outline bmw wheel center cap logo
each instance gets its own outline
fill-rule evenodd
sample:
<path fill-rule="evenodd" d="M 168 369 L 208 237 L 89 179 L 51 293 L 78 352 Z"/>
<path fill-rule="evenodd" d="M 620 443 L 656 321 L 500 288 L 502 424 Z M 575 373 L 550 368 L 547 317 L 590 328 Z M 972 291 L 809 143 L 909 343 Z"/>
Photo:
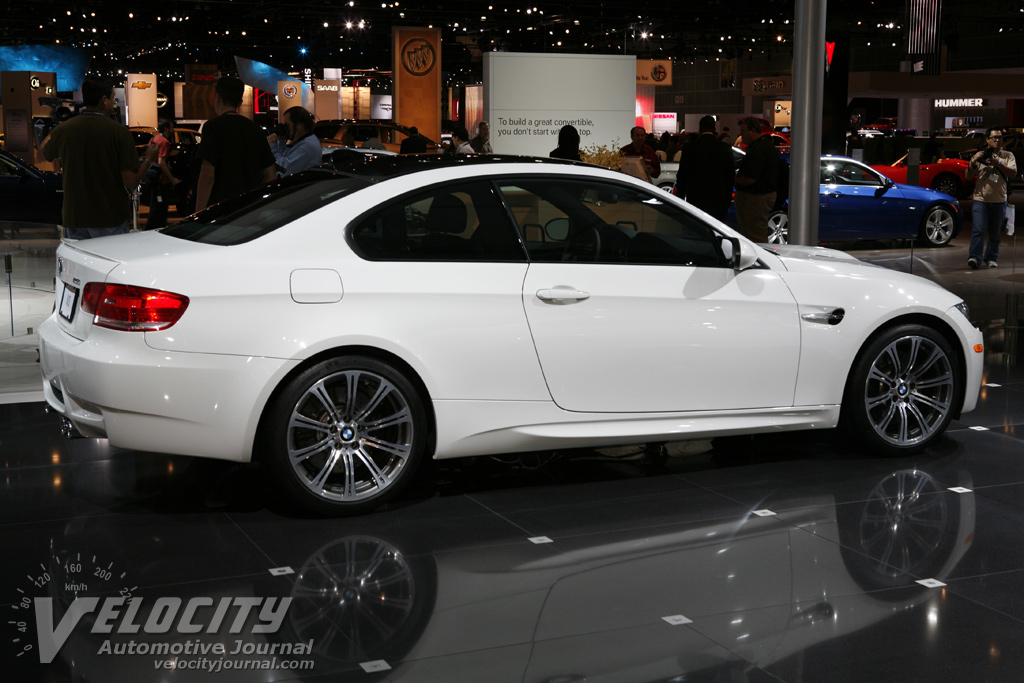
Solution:
<path fill-rule="evenodd" d="M 350 441 L 354 438 L 355 434 L 354 429 L 347 427 L 342 430 L 341 435 L 342 439 L 346 441 Z"/>

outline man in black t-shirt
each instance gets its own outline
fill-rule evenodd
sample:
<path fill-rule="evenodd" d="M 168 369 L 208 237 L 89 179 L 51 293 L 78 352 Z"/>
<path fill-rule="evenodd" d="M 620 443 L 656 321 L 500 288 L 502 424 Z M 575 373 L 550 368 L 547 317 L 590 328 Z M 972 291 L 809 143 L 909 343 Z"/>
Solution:
<path fill-rule="evenodd" d="M 775 202 L 778 187 L 779 157 L 769 137 L 762 134 L 761 125 L 755 118 L 747 117 L 740 121 L 740 132 L 743 140 L 748 146 L 736 174 L 736 192 L 734 198 L 739 232 L 756 243 L 767 243 L 770 234 L 768 221 Z"/>
<path fill-rule="evenodd" d="M 275 160 L 262 130 L 250 120 L 238 114 L 245 85 L 236 77 L 223 77 L 216 82 L 215 107 L 218 116 L 204 124 L 198 155 L 202 163 L 197 184 L 196 210 L 201 211 L 211 205 L 253 189 L 276 178 Z"/>

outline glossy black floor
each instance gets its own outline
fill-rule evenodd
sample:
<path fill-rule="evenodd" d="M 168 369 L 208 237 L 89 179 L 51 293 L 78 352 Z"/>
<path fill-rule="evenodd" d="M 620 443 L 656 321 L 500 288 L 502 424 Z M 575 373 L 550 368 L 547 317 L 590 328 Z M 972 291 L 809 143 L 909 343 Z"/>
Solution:
<path fill-rule="evenodd" d="M 964 295 L 985 335 L 987 369 L 979 407 L 955 423 L 940 443 L 919 456 L 881 460 L 827 433 L 797 433 L 718 441 L 709 449 L 671 444 L 667 459 L 636 447 L 430 464 L 398 504 L 359 519 L 323 520 L 298 517 L 252 467 L 117 450 L 98 440 L 65 441 L 41 404 L 0 405 L 0 595 L 6 631 L 0 645 L 0 681 L 211 681 L 620 682 L 671 681 L 757 682 L 1022 681 L 1024 660 L 1024 391 L 1017 294 L 1024 289 L 1024 258 L 1007 239 L 999 270 L 967 270 L 965 237 L 944 249 L 920 251 L 883 244 L 855 251 L 860 258 L 925 275 Z M 67 615 L 73 597 L 142 597 L 137 616 L 125 616 L 120 602 L 103 600 L 77 622 Z M 292 598 L 279 625 L 272 619 L 278 598 Z M 40 663 L 40 643 L 50 642 L 48 665 Z M 269 669 L 212 671 L 219 664 Z"/>

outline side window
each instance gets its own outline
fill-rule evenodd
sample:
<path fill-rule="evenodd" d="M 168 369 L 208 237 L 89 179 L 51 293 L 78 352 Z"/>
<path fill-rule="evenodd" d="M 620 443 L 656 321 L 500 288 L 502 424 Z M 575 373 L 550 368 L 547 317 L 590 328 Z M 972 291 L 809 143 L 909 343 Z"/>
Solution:
<path fill-rule="evenodd" d="M 18 168 L 16 164 L 4 158 L 0 157 L 0 175 L 18 175 Z"/>
<path fill-rule="evenodd" d="M 857 164 L 842 160 L 830 159 L 822 161 L 822 182 L 840 185 L 880 186 L 884 183 L 873 171 Z"/>
<path fill-rule="evenodd" d="M 504 208 L 491 185 L 483 180 L 436 187 L 402 198 L 359 219 L 350 232 L 351 243 L 361 256 L 370 260 L 510 262 L 525 261 L 525 253 Z"/>
<path fill-rule="evenodd" d="M 671 204 L 656 192 L 646 193 L 621 185 L 562 179 L 500 181 L 500 191 L 518 226 L 531 261 L 545 262 L 564 261 L 720 267 L 726 265 L 717 234 L 699 218 Z"/>

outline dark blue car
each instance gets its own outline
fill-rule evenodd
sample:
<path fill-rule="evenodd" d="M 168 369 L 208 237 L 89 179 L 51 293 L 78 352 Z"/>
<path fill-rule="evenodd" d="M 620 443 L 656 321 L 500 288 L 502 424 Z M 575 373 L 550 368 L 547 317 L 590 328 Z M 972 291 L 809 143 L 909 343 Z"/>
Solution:
<path fill-rule="evenodd" d="M 63 199 L 62 178 L 59 174 L 41 170 L 0 148 L 0 230 L 3 234 L 16 232 L 24 227 L 55 226 L 60 225 Z"/>
<path fill-rule="evenodd" d="M 864 164 L 851 158 L 826 155 L 821 158 L 819 194 L 819 242 L 862 240 L 917 239 L 931 246 L 944 246 L 958 233 L 964 217 L 958 201 L 950 195 L 924 188 L 896 183 Z M 770 231 L 769 243 L 783 244 L 788 242 L 788 216 L 785 208 L 772 213 L 769 222 Z M 727 222 L 735 226 L 735 212 L 731 207 Z"/>

